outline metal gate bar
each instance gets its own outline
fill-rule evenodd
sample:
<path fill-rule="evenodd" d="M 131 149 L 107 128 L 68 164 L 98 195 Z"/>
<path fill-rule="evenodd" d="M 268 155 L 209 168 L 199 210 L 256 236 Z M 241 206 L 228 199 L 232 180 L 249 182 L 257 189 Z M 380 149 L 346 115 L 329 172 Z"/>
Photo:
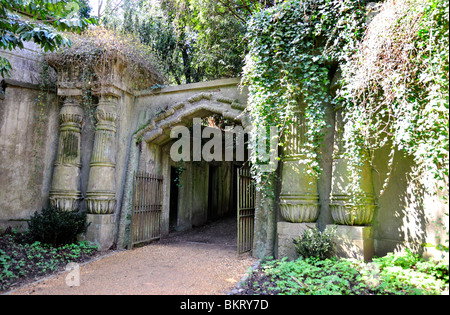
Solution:
<path fill-rule="evenodd" d="M 162 187 L 163 177 L 143 172 L 134 173 L 133 196 L 132 217 L 131 221 L 130 242 L 130 248 L 139 243 L 148 242 L 154 240 L 159 239 L 161 235 L 161 229 L 162 193 Z"/>
<path fill-rule="evenodd" d="M 255 205 L 255 187 L 251 177 L 250 168 L 240 168 L 238 171 L 237 181 L 238 189 L 238 196 L 237 201 L 238 205 L 238 209 L 237 213 L 238 217 L 238 226 L 237 245 L 238 255 L 252 250 L 253 243 L 254 227 Z"/>

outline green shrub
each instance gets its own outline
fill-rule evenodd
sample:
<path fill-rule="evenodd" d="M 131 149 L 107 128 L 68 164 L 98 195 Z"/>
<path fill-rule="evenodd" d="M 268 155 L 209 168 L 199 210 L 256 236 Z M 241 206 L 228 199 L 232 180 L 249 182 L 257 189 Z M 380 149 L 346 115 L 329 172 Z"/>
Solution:
<path fill-rule="evenodd" d="M 306 231 L 299 237 L 293 240 L 296 250 L 297 254 L 301 257 L 307 258 L 312 257 L 316 257 L 322 260 L 331 257 L 334 247 L 333 239 L 334 238 L 336 229 L 335 228 L 327 229 L 323 232 L 320 232 L 316 227 Z"/>
<path fill-rule="evenodd" d="M 37 241 L 57 247 L 58 246 L 75 243 L 79 234 L 86 232 L 88 225 L 86 221 L 86 212 L 70 212 L 51 207 L 42 210 L 40 213 L 37 212 L 33 215 L 28 223 L 29 233 L 33 240 Z"/>

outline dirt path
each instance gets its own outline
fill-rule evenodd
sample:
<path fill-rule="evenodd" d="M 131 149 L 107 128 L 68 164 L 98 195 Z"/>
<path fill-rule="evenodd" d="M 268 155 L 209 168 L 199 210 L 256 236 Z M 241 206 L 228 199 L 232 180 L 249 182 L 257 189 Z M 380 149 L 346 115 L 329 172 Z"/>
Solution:
<path fill-rule="evenodd" d="M 80 267 L 80 286 L 69 287 L 66 283 L 67 272 L 34 284 L 29 285 L 12 292 L 11 294 L 37 294 L 41 295 L 54 294 L 94 295 L 95 294 L 119 295 L 156 294 L 168 295 L 177 294 L 184 295 L 227 294 L 245 274 L 248 268 L 255 264 L 256 260 L 248 254 L 238 256 L 236 252 L 235 219 L 229 218 L 204 227 L 194 229 L 186 233 L 175 232 L 168 238 L 134 250 L 116 252 Z"/>

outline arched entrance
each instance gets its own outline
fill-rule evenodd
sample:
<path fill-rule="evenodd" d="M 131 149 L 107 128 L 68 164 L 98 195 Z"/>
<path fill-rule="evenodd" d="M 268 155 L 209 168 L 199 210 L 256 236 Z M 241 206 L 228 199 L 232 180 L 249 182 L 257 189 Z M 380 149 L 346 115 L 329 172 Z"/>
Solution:
<path fill-rule="evenodd" d="M 239 145 L 245 143 L 244 138 L 251 126 L 243 105 L 236 101 L 225 97 L 218 92 L 202 92 L 182 102 L 167 105 L 166 110 L 160 112 L 150 119 L 147 125 L 135 134 L 133 138 L 138 145 L 138 151 L 129 159 L 136 162 L 129 165 L 134 170 L 132 187 L 133 193 L 125 209 L 130 208 L 130 232 L 129 241 L 130 247 L 146 238 L 135 236 L 148 230 L 148 240 L 166 236 L 172 231 L 186 230 L 196 226 L 200 226 L 209 221 L 229 215 L 233 215 L 237 218 L 238 226 L 237 238 L 240 243 L 237 250 L 241 253 L 252 249 L 254 225 L 255 191 L 251 187 L 251 178 L 248 171 L 243 171 L 248 154 L 239 151 Z M 233 129 L 210 125 L 209 119 L 214 116 L 233 123 Z M 161 182 L 156 182 L 148 186 L 136 184 L 136 180 L 144 175 L 153 178 L 161 178 Z M 142 200 L 149 200 L 153 202 L 159 198 L 161 201 L 154 204 L 143 204 Z M 142 215 L 147 209 L 152 209 L 153 214 Z M 143 217 L 149 223 L 143 223 L 136 218 Z M 188 137 L 188 141 L 181 144 L 183 137 Z M 159 197 L 145 197 L 150 193 Z M 155 238 L 155 228 L 160 235 Z"/>

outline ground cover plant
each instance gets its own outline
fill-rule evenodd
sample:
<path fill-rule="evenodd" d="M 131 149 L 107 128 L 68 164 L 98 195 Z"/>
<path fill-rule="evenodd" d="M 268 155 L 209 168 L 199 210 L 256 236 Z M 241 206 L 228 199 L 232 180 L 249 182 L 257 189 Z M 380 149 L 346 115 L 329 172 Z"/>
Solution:
<path fill-rule="evenodd" d="M 72 262 L 79 263 L 92 258 L 97 252 L 97 248 L 86 242 L 77 242 L 77 236 L 87 231 L 86 213 L 64 211 L 53 207 L 49 207 L 33 214 L 28 222 L 28 229 L 21 234 L 9 228 L 4 232 L 0 234 L 0 291 L 8 290 L 16 285 L 22 284 L 64 269 L 66 265 Z"/>
<path fill-rule="evenodd" d="M 73 262 L 79 263 L 90 259 L 98 253 L 95 247 L 91 246 L 86 242 L 78 242 L 71 244 L 56 246 L 48 245 L 32 239 L 28 233 L 19 233 L 9 229 L 0 235 L 0 292 L 8 290 L 15 286 L 29 282 L 50 274 L 63 270 L 68 263 Z"/>
<path fill-rule="evenodd" d="M 366 263 L 352 259 L 329 258 L 321 260 L 316 257 L 301 258 L 289 262 L 286 257 L 280 260 L 269 259 L 262 262 L 260 267 L 251 272 L 243 287 L 243 291 L 239 294 L 248 295 L 256 294 L 261 295 L 439 295 L 449 291 L 449 267 L 448 262 L 438 261 L 426 261 L 419 256 L 414 254 L 408 250 L 402 253 L 390 254 L 380 258 L 374 258 L 373 262 Z"/>

